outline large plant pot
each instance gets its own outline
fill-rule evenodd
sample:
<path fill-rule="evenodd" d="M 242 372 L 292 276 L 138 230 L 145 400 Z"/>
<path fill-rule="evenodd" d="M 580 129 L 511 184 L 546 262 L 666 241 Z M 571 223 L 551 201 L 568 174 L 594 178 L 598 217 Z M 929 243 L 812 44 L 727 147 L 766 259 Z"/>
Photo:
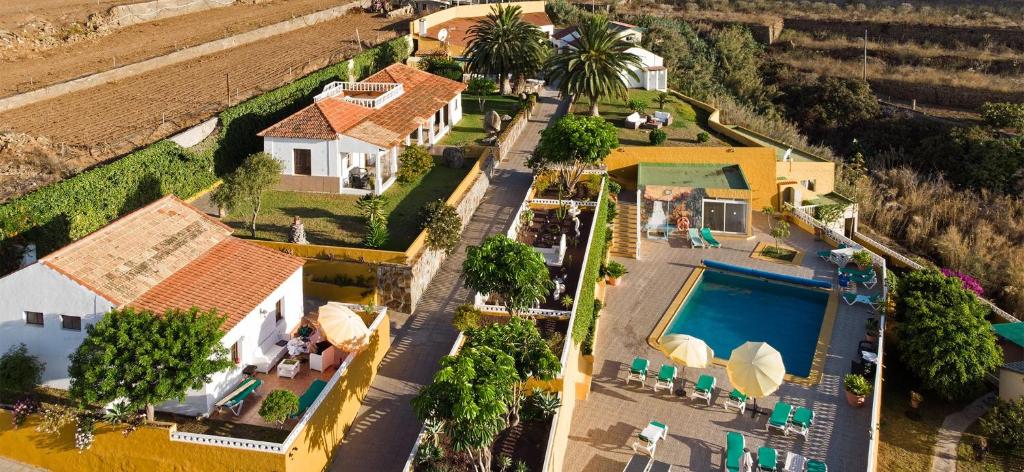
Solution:
<path fill-rule="evenodd" d="M 606 281 L 608 285 L 612 286 L 616 286 L 620 285 L 621 281 L 621 277 L 615 277 L 617 278 L 610 277 L 606 277 Z"/>
<path fill-rule="evenodd" d="M 858 395 L 854 394 L 847 390 L 845 392 L 847 401 L 850 406 L 858 408 L 864 406 L 866 400 L 866 396 L 862 395 Z"/>

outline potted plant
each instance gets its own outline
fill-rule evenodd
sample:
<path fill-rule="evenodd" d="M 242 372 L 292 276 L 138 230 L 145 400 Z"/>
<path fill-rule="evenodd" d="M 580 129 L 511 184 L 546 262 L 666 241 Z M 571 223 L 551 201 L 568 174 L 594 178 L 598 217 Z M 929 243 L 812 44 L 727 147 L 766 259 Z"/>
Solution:
<path fill-rule="evenodd" d="M 854 253 L 852 257 L 853 262 L 855 263 L 860 270 L 864 270 L 872 266 L 872 259 L 871 255 L 868 251 L 864 250 L 859 250 Z"/>
<path fill-rule="evenodd" d="M 844 384 L 847 402 L 854 407 L 860 407 L 864 405 L 866 400 L 866 396 L 872 391 L 872 384 L 866 379 L 859 375 L 850 373 L 846 375 L 844 379 Z"/>
<path fill-rule="evenodd" d="M 910 391 L 910 405 L 912 409 L 919 409 L 920 405 L 923 400 L 923 396 L 919 393 L 915 391 Z"/>
<path fill-rule="evenodd" d="M 872 317 L 867 319 L 865 323 L 865 340 L 872 342 L 876 342 L 880 334 L 880 321 L 877 317 Z"/>
<path fill-rule="evenodd" d="M 621 277 L 627 273 L 626 269 L 622 264 L 615 261 L 610 261 L 604 268 L 604 273 L 607 283 L 612 286 L 618 286 L 620 282 Z"/>

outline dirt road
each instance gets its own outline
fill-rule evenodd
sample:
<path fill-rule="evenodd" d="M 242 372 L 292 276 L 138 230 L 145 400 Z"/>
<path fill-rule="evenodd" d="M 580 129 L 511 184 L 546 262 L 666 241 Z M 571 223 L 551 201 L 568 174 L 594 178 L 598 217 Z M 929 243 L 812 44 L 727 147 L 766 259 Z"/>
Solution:
<path fill-rule="evenodd" d="M 0 114 L 0 129 L 50 138 L 55 149 L 64 149 L 63 144 L 79 149 L 58 165 L 66 173 L 84 169 L 165 137 L 214 115 L 228 105 L 228 83 L 233 104 L 264 91 L 280 86 L 328 64 L 351 57 L 361 50 L 355 41 L 357 29 L 364 46 L 390 39 L 406 29 L 408 18 L 388 19 L 357 13 L 300 30 L 149 72 L 118 82 L 95 87 Z M 59 177 L 29 175 L 44 171 L 17 171 L 27 178 L 40 178 L 40 183 L 51 182 Z"/>
<path fill-rule="evenodd" d="M 37 52 L 27 51 L 8 53 L 4 61 L 4 70 L 0 77 L 0 97 L 13 95 L 155 57 L 188 47 L 248 31 L 310 13 L 349 3 L 352 0 L 268 0 L 257 4 L 239 4 L 132 26 L 116 30 L 108 34 Z M 83 0 L 38 0 L 29 3 L 50 4 L 81 4 Z M 0 0 L 0 18 L 4 17 L 4 11 L 16 8 Z M 108 7 L 115 4 L 132 2 L 107 0 L 102 3 Z M 96 5 L 95 0 L 90 0 L 89 5 Z"/>

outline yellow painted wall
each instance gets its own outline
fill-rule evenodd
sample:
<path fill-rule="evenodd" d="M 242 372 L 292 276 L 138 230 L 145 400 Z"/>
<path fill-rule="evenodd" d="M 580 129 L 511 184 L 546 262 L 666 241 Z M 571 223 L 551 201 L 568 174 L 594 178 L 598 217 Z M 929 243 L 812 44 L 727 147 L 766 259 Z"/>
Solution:
<path fill-rule="evenodd" d="M 0 410 L 0 455 L 25 463 L 56 471 L 153 471 L 160 470 L 222 472 L 265 472 L 285 470 L 285 455 L 230 448 L 209 446 L 170 440 L 170 428 L 154 425 L 144 426 L 125 437 L 120 430 L 105 424 L 98 424 L 95 431 L 95 441 L 90 449 L 80 454 L 74 445 L 74 425 L 68 425 L 58 436 L 35 431 L 39 419 L 30 417 L 20 429 L 12 429 L 12 414 L 5 410 Z"/>
<path fill-rule="evenodd" d="M 315 278 L 343 275 L 354 278 L 359 276 L 371 278 L 371 285 L 376 286 L 376 271 L 372 265 L 355 262 L 315 260 L 308 260 L 303 267 L 303 290 L 305 295 L 333 301 L 362 304 L 377 303 L 376 289 L 351 286 L 342 287 L 331 283 L 314 281 Z"/>
<path fill-rule="evenodd" d="M 778 199 L 778 190 L 776 184 L 775 152 L 770 148 L 756 147 L 621 147 L 612 151 L 605 161 L 610 175 L 629 189 L 635 189 L 639 162 L 651 163 L 722 164 L 737 165 L 741 168 L 751 192 L 751 207 L 760 209 L 766 206 L 775 206 Z"/>
<path fill-rule="evenodd" d="M 800 162 L 789 161 L 789 162 L 776 162 L 776 174 L 778 179 L 798 181 L 807 180 L 812 180 L 816 181 L 815 189 L 814 193 L 804 188 L 801 188 L 802 199 L 810 199 L 817 195 L 823 195 L 834 191 L 835 185 L 835 162 L 812 162 L 798 161 Z"/>
<path fill-rule="evenodd" d="M 420 24 L 421 20 L 424 21 L 428 29 L 456 18 L 463 18 L 480 17 L 488 15 L 494 6 L 493 4 L 475 4 L 451 7 L 410 21 L 409 26 L 409 31 L 413 33 L 414 38 L 419 39 Z M 506 6 L 519 6 L 523 13 L 533 13 L 544 12 L 545 1 L 527 1 L 525 2 L 507 2 L 503 4 Z"/>
<path fill-rule="evenodd" d="M 369 347 L 357 356 L 314 414 L 307 425 L 298 435 L 288 455 L 287 468 L 288 472 L 300 472 L 319 471 L 325 469 L 336 446 L 342 441 L 345 432 L 352 424 L 361 406 L 361 402 L 369 388 L 383 358 L 390 346 L 390 321 L 388 315 L 380 315 L 384 318 L 379 322 Z M 340 460 L 358 461 L 358 458 L 345 458 Z M 385 448 L 390 445 L 380 445 Z"/>

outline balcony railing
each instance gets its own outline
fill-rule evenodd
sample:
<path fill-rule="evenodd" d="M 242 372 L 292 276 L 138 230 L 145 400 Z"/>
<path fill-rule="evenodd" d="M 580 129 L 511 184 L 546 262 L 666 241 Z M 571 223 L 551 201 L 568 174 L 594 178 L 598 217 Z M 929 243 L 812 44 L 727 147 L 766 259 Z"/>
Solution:
<path fill-rule="evenodd" d="M 398 83 L 354 82 L 343 82 L 335 81 L 325 86 L 322 92 L 314 97 L 314 101 L 320 101 L 327 98 L 338 97 L 346 101 L 368 108 L 379 109 L 404 93 L 403 85 Z M 375 97 L 359 97 L 347 96 L 346 92 L 382 92 Z"/>

